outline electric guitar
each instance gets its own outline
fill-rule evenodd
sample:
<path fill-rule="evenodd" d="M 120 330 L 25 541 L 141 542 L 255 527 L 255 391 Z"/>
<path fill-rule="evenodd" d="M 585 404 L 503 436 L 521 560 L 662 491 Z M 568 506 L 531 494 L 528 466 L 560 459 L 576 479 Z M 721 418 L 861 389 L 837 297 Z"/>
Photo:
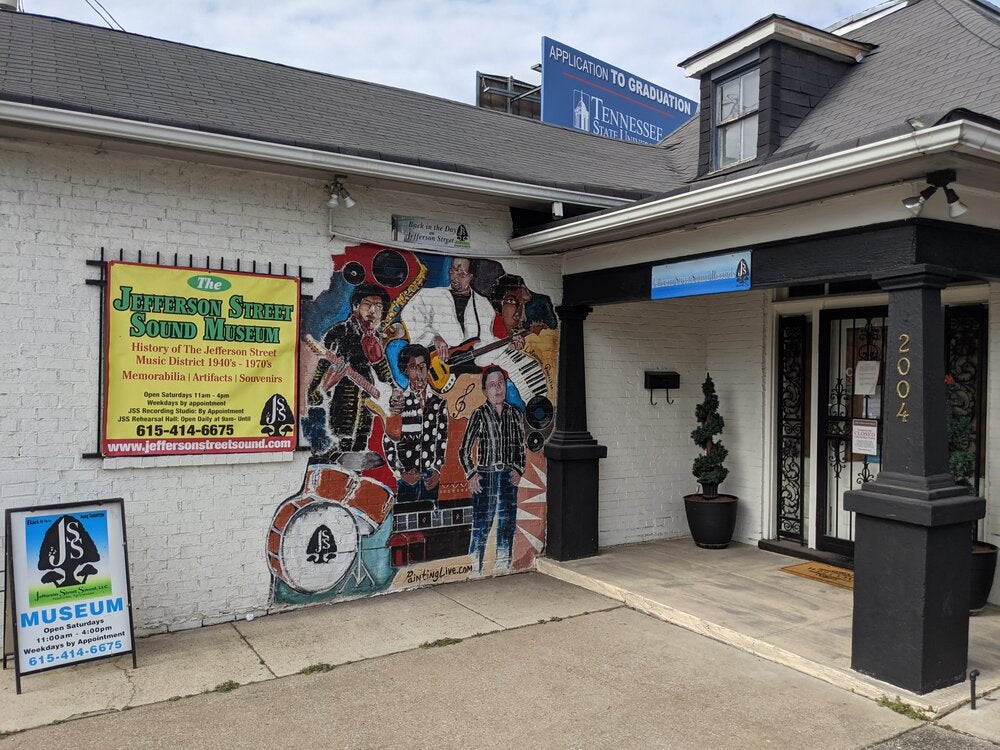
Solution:
<path fill-rule="evenodd" d="M 362 399 L 364 405 L 375 414 L 386 420 L 390 414 L 390 400 L 394 386 L 375 377 L 373 381 L 366 378 L 361 375 L 341 358 L 327 349 L 323 345 L 307 333 L 304 339 L 306 344 L 311 350 L 336 366 L 347 364 L 343 375 L 360 388 L 364 395 Z"/>
<path fill-rule="evenodd" d="M 445 393 L 453 387 L 457 378 L 452 372 L 452 368 L 473 361 L 478 357 L 489 352 L 505 347 L 518 335 L 523 336 L 529 333 L 538 334 L 545 326 L 538 324 L 533 324 L 527 332 L 522 331 L 478 348 L 474 346 L 481 341 L 477 338 L 469 339 L 449 349 L 447 358 L 443 362 L 432 347 L 427 379 L 432 388 L 438 392 Z"/>

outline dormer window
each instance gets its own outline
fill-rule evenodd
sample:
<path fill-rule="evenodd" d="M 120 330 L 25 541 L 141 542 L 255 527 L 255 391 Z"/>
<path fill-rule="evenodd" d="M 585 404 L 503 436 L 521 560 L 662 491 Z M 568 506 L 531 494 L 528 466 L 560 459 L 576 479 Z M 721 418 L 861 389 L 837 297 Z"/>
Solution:
<path fill-rule="evenodd" d="M 760 99 L 760 71 L 758 66 L 739 72 L 715 83 L 715 99 L 713 108 L 714 153 L 713 166 L 717 169 L 755 158 L 757 153 L 758 133 L 758 114 Z"/>
<path fill-rule="evenodd" d="M 876 45 L 851 40 L 777 15 L 772 15 L 682 62 L 685 75 L 700 79 L 700 109 L 698 127 L 698 177 L 704 177 L 720 170 L 735 170 L 742 166 L 757 165 L 771 157 L 851 67 L 864 60 Z"/>

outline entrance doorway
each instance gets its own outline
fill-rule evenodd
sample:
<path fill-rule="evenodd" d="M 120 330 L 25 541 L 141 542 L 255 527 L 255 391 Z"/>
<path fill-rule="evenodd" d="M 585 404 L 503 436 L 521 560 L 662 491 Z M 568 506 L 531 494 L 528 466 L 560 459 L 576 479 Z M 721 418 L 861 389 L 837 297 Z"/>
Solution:
<path fill-rule="evenodd" d="M 886 307 L 825 311 L 820 313 L 818 433 L 816 549 L 854 557 L 854 514 L 843 509 L 843 496 L 846 491 L 855 490 L 877 477 L 881 462 L 883 365 L 886 337 Z"/>
<path fill-rule="evenodd" d="M 843 509 L 843 494 L 877 478 L 882 457 L 884 364 L 887 332 L 886 307 L 860 307 L 778 318 L 776 389 L 777 418 L 776 473 L 776 535 L 779 540 L 850 558 L 854 551 L 854 514 Z M 945 307 L 945 373 L 951 376 L 949 407 L 955 415 L 969 420 L 972 435 L 963 449 L 975 452 L 973 473 L 967 479 L 971 490 L 978 495 L 985 465 L 983 453 L 986 369 L 987 309 L 983 304 Z M 816 394 L 811 393 L 810 382 L 816 384 Z"/>

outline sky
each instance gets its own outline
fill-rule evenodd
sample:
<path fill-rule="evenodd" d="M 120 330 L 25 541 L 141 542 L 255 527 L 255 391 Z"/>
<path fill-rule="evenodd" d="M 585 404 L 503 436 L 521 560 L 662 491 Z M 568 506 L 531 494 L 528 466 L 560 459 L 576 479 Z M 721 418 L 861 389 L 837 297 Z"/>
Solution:
<path fill-rule="evenodd" d="M 686 0 L 349 0 L 345 2 L 309 0 L 89 0 L 92 5 L 105 8 L 126 31 L 425 93 L 471 104 L 475 102 L 476 71 L 512 77 L 538 84 L 541 76 L 530 68 L 541 61 L 541 37 L 546 36 L 689 98 L 697 99 L 697 82 L 686 78 L 676 64 L 773 12 L 821 28 L 878 4 L 879 0 Z M 20 0 L 23 11 L 108 26 L 85 0 Z"/>

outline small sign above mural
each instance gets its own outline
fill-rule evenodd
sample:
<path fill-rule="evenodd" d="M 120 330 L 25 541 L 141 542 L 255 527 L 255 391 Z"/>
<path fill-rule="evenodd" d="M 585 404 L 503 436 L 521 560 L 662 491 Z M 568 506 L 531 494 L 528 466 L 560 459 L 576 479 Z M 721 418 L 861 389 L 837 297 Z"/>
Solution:
<path fill-rule="evenodd" d="M 697 104 L 664 88 L 549 38 L 542 37 L 542 90 L 541 117 L 542 121 L 586 131 L 593 134 L 631 142 L 656 144 L 697 113 Z"/>
<path fill-rule="evenodd" d="M 7 569 L 12 572 L 8 607 L 13 623 L 16 688 L 20 694 L 20 676 L 82 662 L 132 653 L 135 667 L 132 619 L 122 499 L 86 502 L 6 510 L 6 531 Z"/>
<path fill-rule="evenodd" d="M 106 308 L 106 360 L 105 419 L 101 450 L 105 457 L 293 451 L 296 447 L 297 355 L 299 316 L 299 279 L 289 277 L 112 262 L 108 268 Z"/>
<path fill-rule="evenodd" d="M 469 232 L 465 224 L 426 218 L 392 215 L 392 241 L 418 244 L 425 247 L 452 248 L 466 249 L 471 247 Z"/>
<path fill-rule="evenodd" d="M 748 291 L 751 286 L 751 250 L 741 252 L 654 266 L 651 275 L 651 299 L 663 299 L 739 291 Z"/>

